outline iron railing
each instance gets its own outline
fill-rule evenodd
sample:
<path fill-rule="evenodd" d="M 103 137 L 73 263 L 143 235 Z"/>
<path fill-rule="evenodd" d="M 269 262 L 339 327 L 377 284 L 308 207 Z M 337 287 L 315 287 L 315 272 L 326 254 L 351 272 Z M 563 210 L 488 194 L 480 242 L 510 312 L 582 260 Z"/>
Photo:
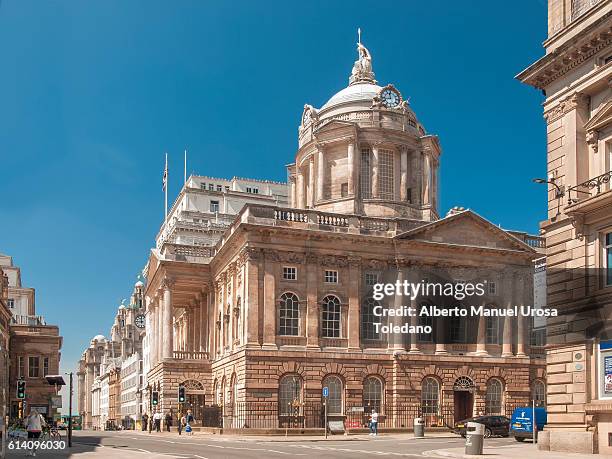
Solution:
<path fill-rule="evenodd" d="M 612 180 L 612 170 L 603 174 L 588 180 L 582 183 L 568 189 L 568 201 L 569 205 L 573 204 L 588 198 L 593 197 L 601 193 L 610 189 L 610 184 Z"/>

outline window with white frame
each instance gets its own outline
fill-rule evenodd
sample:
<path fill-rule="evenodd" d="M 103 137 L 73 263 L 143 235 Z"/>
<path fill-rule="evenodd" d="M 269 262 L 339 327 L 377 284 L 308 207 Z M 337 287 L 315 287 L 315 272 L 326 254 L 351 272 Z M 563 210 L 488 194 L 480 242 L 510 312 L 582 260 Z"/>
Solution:
<path fill-rule="evenodd" d="M 49 374 L 49 359 L 48 357 L 44 357 L 43 360 L 43 375 L 41 376 L 45 376 Z"/>
<path fill-rule="evenodd" d="M 380 332 L 375 328 L 375 323 L 380 323 L 380 318 L 374 314 L 374 308 L 381 305 L 377 301 L 372 298 L 367 298 L 362 306 L 361 317 L 362 339 L 369 340 L 377 340 L 381 338 Z"/>
<path fill-rule="evenodd" d="M 25 360 L 23 356 L 19 356 L 18 359 L 18 378 L 20 378 L 20 379 L 25 377 Z"/>
<path fill-rule="evenodd" d="M 368 147 L 361 150 L 360 175 L 360 190 L 362 199 L 367 199 L 371 198 L 372 193 L 371 182 L 371 151 Z"/>
<path fill-rule="evenodd" d="M 342 382 L 338 376 L 327 376 L 323 381 L 323 387 L 328 387 L 327 408 L 327 413 L 330 415 L 343 415 L 343 387 Z"/>
<path fill-rule="evenodd" d="M 213 213 L 218 213 L 219 211 L 219 201 L 215 200 L 211 200 L 210 203 L 210 212 Z"/>
<path fill-rule="evenodd" d="M 40 358 L 37 356 L 30 356 L 29 359 L 29 367 L 28 376 L 31 378 L 38 378 L 40 375 Z"/>
<path fill-rule="evenodd" d="M 338 283 L 338 271 L 336 270 L 325 270 L 325 278 L 324 276 L 325 283 Z"/>
<path fill-rule="evenodd" d="M 499 317 L 495 316 L 486 317 L 486 333 L 485 340 L 486 344 L 501 344 L 499 339 L 500 335 L 499 330 L 500 326 L 500 322 Z M 483 320 L 482 316 L 479 320 Z"/>
<path fill-rule="evenodd" d="M 300 376 L 294 374 L 290 375 L 286 375 L 282 377 L 279 383 L 279 414 L 282 416 L 294 415 L 295 413 L 293 405 L 295 404 L 299 407 L 302 401 L 302 380 Z"/>
<path fill-rule="evenodd" d="M 8 301 L 8 306 L 11 310 L 12 309 L 15 307 L 15 300 L 13 298 L 9 298 Z"/>
<path fill-rule="evenodd" d="M 424 327 L 430 327 L 433 331 L 433 317 L 426 315 L 419 315 L 418 320 L 418 326 L 423 327 L 422 330 L 426 329 Z M 433 341 L 433 332 L 431 333 L 418 333 L 417 338 L 419 342 L 427 343 Z M 424 306 L 426 305 L 421 305 Z"/>
<path fill-rule="evenodd" d="M 321 322 L 322 336 L 325 338 L 340 338 L 341 322 L 341 307 L 339 299 L 333 295 L 327 295 L 322 302 L 322 324 Z"/>
<path fill-rule="evenodd" d="M 392 151 L 388 150 L 379 150 L 379 197 L 383 199 L 394 200 L 394 155 Z"/>
<path fill-rule="evenodd" d="M 299 332 L 299 299 L 295 294 L 287 292 L 281 296 L 279 307 L 279 335 L 288 336 L 298 336 Z"/>
<path fill-rule="evenodd" d="M 485 414 L 490 415 L 498 415 L 502 414 L 503 386 L 502 382 L 495 378 L 493 378 L 488 381 L 486 390 L 485 401 Z"/>
<path fill-rule="evenodd" d="M 427 377 L 423 379 L 421 394 L 421 404 L 422 414 L 425 416 L 435 416 L 439 414 L 440 385 L 437 379 L 433 377 Z"/>
<path fill-rule="evenodd" d="M 541 380 L 535 380 L 532 387 L 532 398 L 535 402 L 536 406 L 546 406 L 546 390 L 545 383 Z"/>
<path fill-rule="evenodd" d="M 363 405 L 366 413 L 370 413 L 375 410 L 377 412 L 381 414 L 383 397 L 383 384 L 381 378 L 374 376 L 370 376 L 365 379 L 363 386 Z"/>
<path fill-rule="evenodd" d="M 365 285 L 368 287 L 372 287 L 378 283 L 378 273 L 369 272 L 365 272 Z"/>
<path fill-rule="evenodd" d="M 286 280 L 297 280 L 297 268 L 295 267 L 284 266 L 283 269 L 283 279 Z"/>
<path fill-rule="evenodd" d="M 606 277 L 605 275 L 606 281 L 606 286 L 612 286 L 612 232 L 605 235 L 605 259 Z"/>

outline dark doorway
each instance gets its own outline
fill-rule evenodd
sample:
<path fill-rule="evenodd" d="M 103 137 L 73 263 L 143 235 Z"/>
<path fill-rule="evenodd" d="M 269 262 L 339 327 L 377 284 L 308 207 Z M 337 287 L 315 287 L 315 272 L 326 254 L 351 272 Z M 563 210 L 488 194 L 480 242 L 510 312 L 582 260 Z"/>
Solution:
<path fill-rule="evenodd" d="M 469 418 L 473 416 L 473 394 L 469 391 L 460 391 L 454 390 L 454 420 L 455 422 Z"/>
<path fill-rule="evenodd" d="M 204 417 L 204 412 L 205 396 L 202 394 L 194 394 L 186 393 L 186 401 L 184 404 L 184 408 L 185 414 L 188 409 L 192 410 L 192 414 L 195 420 L 196 425 L 201 425 Z"/>

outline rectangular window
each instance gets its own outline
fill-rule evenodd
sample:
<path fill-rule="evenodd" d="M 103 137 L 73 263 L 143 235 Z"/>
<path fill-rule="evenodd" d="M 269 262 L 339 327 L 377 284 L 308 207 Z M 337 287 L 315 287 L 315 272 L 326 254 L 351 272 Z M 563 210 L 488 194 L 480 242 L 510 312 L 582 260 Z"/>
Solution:
<path fill-rule="evenodd" d="M 325 283 L 338 283 L 338 271 L 334 270 L 326 270 L 325 273 Z"/>
<path fill-rule="evenodd" d="M 367 199 L 371 198 L 372 191 L 371 188 L 371 151 L 369 148 L 361 149 L 360 177 L 360 190 L 362 199 Z"/>
<path fill-rule="evenodd" d="M 252 191 L 251 187 L 247 187 L 246 190 L 247 193 L 251 193 Z"/>
<path fill-rule="evenodd" d="M 253 192 L 254 194 L 258 194 L 258 188 L 253 188 Z"/>
<path fill-rule="evenodd" d="M 465 318 L 454 316 L 450 318 L 450 339 L 451 343 L 465 343 L 466 339 L 466 322 Z"/>
<path fill-rule="evenodd" d="M 25 367 L 24 358 L 23 356 L 19 356 L 18 359 L 18 378 L 24 378 L 25 376 Z"/>
<path fill-rule="evenodd" d="M 497 293 L 496 283 L 491 281 L 489 281 L 488 284 L 488 291 L 489 295 L 496 295 Z"/>
<path fill-rule="evenodd" d="M 347 197 L 348 195 L 348 183 L 342 183 L 341 186 L 341 197 Z"/>
<path fill-rule="evenodd" d="M 386 150 L 380 150 L 379 155 L 379 196 L 381 199 L 394 200 L 394 156 L 392 151 Z"/>
<path fill-rule="evenodd" d="M 418 321 L 418 325 L 424 329 L 424 327 L 430 327 L 433 329 L 433 318 L 430 316 L 419 316 Z M 433 331 L 431 333 L 427 333 L 423 332 L 418 334 L 418 342 L 433 342 Z"/>
<path fill-rule="evenodd" d="M 283 267 L 283 279 L 288 280 L 296 280 L 297 278 L 297 271 L 296 267 Z"/>
<path fill-rule="evenodd" d="M 47 376 L 49 373 L 49 359 L 48 357 L 44 357 L 43 360 L 43 376 Z"/>
<path fill-rule="evenodd" d="M 365 285 L 368 287 L 372 287 L 378 283 L 378 273 L 365 273 Z"/>
<path fill-rule="evenodd" d="M 500 344 L 499 339 L 499 317 L 493 316 L 489 317 L 486 317 L 486 344 Z M 481 316 L 480 320 L 484 319 Z"/>
<path fill-rule="evenodd" d="M 225 192 L 229 192 L 230 190 L 230 186 L 225 186 Z"/>
<path fill-rule="evenodd" d="M 222 187 L 221 185 L 217 185 L 217 191 L 220 192 L 222 191 Z"/>
<path fill-rule="evenodd" d="M 612 286 L 612 233 L 607 233 L 605 239 L 605 249 L 606 271 L 606 286 Z"/>
<path fill-rule="evenodd" d="M 412 203 L 412 188 L 408 186 L 406 194 L 407 198 L 407 202 Z"/>
<path fill-rule="evenodd" d="M 209 184 L 209 191 L 214 191 L 214 184 Z"/>
<path fill-rule="evenodd" d="M 15 302 L 13 298 L 9 298 L 8 301 L 8 306 L 11 310 L 12 309 L 15 307 Z"/>
<path fill-rule="evenodd" d="M 40 370 L 39 365 L 40 367 L 40 358 L 31 356 L 29 358 L 29 371 L 28 373 L 30 378 L 36 378 L 40 376 L 39 374 Z"/>
<path fill-rule="evenodd" d="M 206 190 L 206 183 L 201 183 L 201 185 L 200 185 L 202 190 Z"/>
<path fill-rule="evenodd" d="M 219 201 L 211 200 L 210 203 L 210 212 L 214 213 L 218 213 L 219 211 Z"/>

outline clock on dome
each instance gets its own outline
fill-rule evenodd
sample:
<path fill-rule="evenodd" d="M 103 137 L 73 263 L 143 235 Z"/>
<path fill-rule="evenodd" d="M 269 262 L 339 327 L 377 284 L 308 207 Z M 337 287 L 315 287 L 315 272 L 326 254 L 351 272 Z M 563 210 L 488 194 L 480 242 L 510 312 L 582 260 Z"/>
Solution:
<path fill-rule="evenodd" d="M 135 324 L 138 328 L 142 329 L 145 328 L 145 316 L 142 314 L 140 314 L 135 317 Z"/>
<path fill-rule="evenodd" d="M 401 97 L 399 93 L 393 86 L 390 85 L 384 88 L 383 88 L 380 94 L 380 98 L 383 105 L 388 108 L 393 108 L 398 107 L 401 101 Z"/>

